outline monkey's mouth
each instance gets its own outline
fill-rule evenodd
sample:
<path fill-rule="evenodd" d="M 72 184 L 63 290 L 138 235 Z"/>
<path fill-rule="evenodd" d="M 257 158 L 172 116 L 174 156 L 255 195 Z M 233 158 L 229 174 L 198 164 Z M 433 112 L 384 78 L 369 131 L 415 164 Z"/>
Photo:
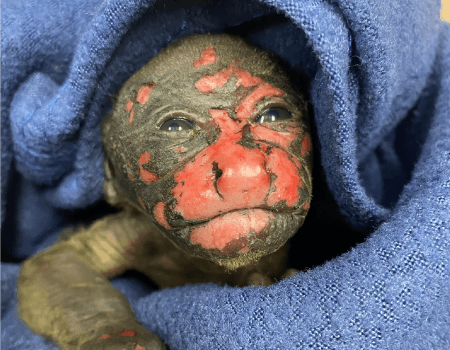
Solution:
<path fill-rule="evenodd" d="M 255 208 L 231 211 L 200 222 L 190 223 L 190 225 L 181 229 L 172 231 L 173 237 L 176 241 L 180 241 L 184 247 L 188 246 L 189 250 L 195 254 L 212 260 L 237 257 L 243 254 L 254 253 L 261 256 L 271 253 L 280 248 L 290 238 L 294 235 L 304 222 L 307 209 L 279 212 L 272 210 Z"/>

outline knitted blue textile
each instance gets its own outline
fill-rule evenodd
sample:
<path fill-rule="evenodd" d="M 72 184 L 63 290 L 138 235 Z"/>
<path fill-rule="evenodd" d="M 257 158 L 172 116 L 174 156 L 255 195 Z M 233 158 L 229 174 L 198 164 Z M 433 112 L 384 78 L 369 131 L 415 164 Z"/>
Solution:
<path fill-rule="evenodd" d="M 103 169 L 100 122 L 112 106 L 108 94 L 115 94 L 130 75 L 171 42 L 188 34 L 229 32 L 248 38 L 253 44 L 277 55 L 290 74 L 306 78 L 314 116 L 315 159 L 313 201 L 309 216 L 293 241 L 294 266 L 310 266 L 307 271 L 268 287 L 231 288 L 211 284 L 187 286 L 156 291 L 140 276 L 128 275 L 116 278 L 111 283 L 127 296 L 140 321 L 173 349 L 450 349 L 450 27 L 439 20 L 440 1 L 404 0 L 266 0 L 256 1 L 46 0 L 18 0 L 1 2 L 1 109 L 2 269 L 1 273 L 2 349 L 54 349 L 53 345 L 33 333 L 17 319 L 15 292 L 18 262 L 53 243 L 64 226 L 89 222 L 112 211 L 101 202 Z M 342 244 L 340 255 L 329 247 Z"/>

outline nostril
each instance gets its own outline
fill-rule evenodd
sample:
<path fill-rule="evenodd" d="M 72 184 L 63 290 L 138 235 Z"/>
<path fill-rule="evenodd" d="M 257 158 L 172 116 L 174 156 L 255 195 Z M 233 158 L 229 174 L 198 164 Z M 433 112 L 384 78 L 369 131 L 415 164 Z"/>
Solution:
<path fill-rule="evenodd" d="M 218 163 L 214 161 L 213 162 L 213 168 L 212 170 L 215 177 L 215 181 L 216 181 L 222 176 L 223 172 L 218 166 Z"/>
<path fill-rule="evenodd" d="M 220 197 L 221 199 L 225 199 L 224 198 L 217 185 L 217 183 L 218 179 L 222 176 L 223 172 L 218 166 L 218 163 L 214 161 L 213 162 L 213 168 L 212 170 L 215 178 L 214 183 L 214 188 L 215 188 L 217 193 Z"/>

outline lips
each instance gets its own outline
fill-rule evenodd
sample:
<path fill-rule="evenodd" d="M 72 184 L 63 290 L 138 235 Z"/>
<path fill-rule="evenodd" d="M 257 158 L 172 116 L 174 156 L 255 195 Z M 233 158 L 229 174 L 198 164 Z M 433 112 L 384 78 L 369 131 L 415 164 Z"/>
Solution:
<path fill-rule="evenodd" d="M 171 230 L 167 233 L 195 255 L 211 259 L 233 258 L 250 252 L 268 254 L 278 249 L 291 237 L 295 234 L 297 230 L 303 223 L 307 210 L 302 208 L 291 212 L 278 212 L 259 208 L 236 210 L 220 215 L 200 223 L 192 223 L 186 227 Z"/>

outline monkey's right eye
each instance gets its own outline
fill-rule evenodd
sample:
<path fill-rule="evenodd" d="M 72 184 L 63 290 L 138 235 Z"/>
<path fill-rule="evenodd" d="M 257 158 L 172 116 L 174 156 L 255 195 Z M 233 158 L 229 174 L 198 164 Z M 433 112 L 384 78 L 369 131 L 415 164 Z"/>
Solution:
<path fill-rule="evenodd" d="M 195 129 L 196 124 L 193 122 L 187 119 L 179 118 L 171 118 L 167 120 L 158 128 L 162 131 L 182 131 Z"/>

